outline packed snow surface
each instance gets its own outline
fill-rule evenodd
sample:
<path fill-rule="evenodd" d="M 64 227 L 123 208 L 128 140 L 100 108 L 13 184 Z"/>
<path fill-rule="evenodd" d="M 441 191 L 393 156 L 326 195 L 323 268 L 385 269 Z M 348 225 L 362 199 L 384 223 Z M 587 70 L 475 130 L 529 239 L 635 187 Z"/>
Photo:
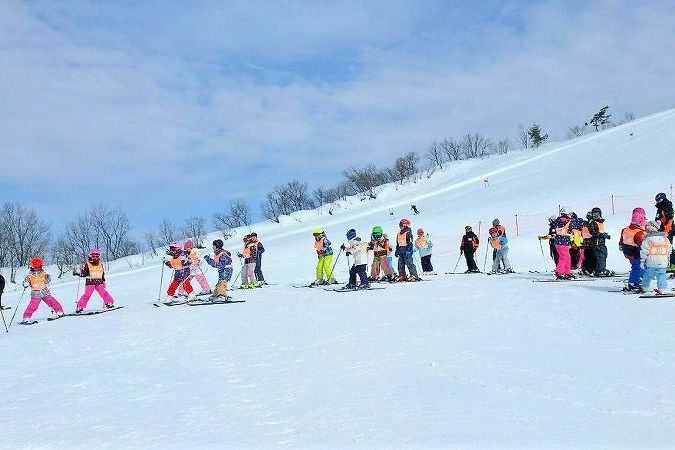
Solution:
<path fill-rule="evenodd" d="M 547 233 L 547 219 L 561 204 L 583 216 L 595 205 L 604 210 L 610 235 L 608 267 L 625 273 L 629 265 L 617 248 L 620 229 L 627 224 L 633 207 L 643 206 L 652 217 L 654 193 L 668 192 L 675 155 L 675 111 L 668 111 L 572 141 L 486 159 L 457 163 L 415 183 L 385 186 L 376 200 L 348 199 L 329 209 L 300 212 L 281 221 L 253 226 L 266 248 L 262 264 L 271 287 L 231 293 L 240 303 L 193 307 L 156 307 L 162 269 L 159 257 L 139 256 L 111 263 L 108 288 L 123 309 L 94 316 L 68 317 L 49 323 L 45 304 L 34 316 L 38 325 L 16 326 L 27 299 L 23 298 L 11 332 L 2 336 L 2 362 L 0 366 L 0 448 L 184 448 L 188 447 L 267 448 L 455 448 L 516 447 L 638 448 L 675 446 L 675 300 L 644 300 L 614 292 L 622 285 L 611 279 L 572 283 L 534 283 L 549 276 L 553 263 L 542 256 L 537 235 Z M 437 274 L 420 283 L 387 285 L 384 290 L 344 293 L 293 287 L 313 280 L 315 260 L 310 229 L 322 224 L 337 253 L 346 230 L 353 227 L 366 240 L 372 227 L 381 224 L 392 237 L 402 216 L 431 233 Z M 519 273 L 505 276 L 443 274 L 454 269 L 464 225 L 480 226 L 483 243 L 477 255 L 480 269 L 484 269 L 486 231 L 495 216 L 508 228 L 511 262 Z M 79 284 L 55 281 L 52 293 L 72 312 Z M 346 281 L 347 259 L 342 255 L 336 265 L 338 279 Z M 20 290 L 3 296 L 3 304 L 17 306 Z M 243 230 L 225 244 L 236 252 Z M 102 301 L 94 295 L 88 308 L 99 309 Z M 212 283 L 217 276 L 212 268 L 205 272 Z M 413 202 L 422 214 L 411 215 Z M 466 270 L 462 257 L 457 271 Z M 170 275 L 165 271 L 162 292 Z"/>

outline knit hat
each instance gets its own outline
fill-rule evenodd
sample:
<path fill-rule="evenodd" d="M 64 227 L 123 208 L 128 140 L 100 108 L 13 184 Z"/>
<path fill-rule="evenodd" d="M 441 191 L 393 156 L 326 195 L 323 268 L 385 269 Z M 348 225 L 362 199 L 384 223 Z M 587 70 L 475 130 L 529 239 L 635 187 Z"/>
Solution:
<path fill-rule="evenodd" d="M 493 227 L 489 229 L 489 233 L 490 235 L 494 234 L 498 234 L 498 229 L 494 227 Z"/>
<path fill-rule="evenodd" d="M 184 244 L 184 248 L 185 250 L 189 250 L 193 248 L 194 248 L 194 244 L 192 240 L 191 239 L 187 239 Z"/>
<path fill-rule="evenodd" d="M 496 218 L 492 221 L 492 225 L 495 227 L 499 226 L 500 224 L 500 222 L 498 218 Z"/>
<path fill-rule="evenodd" d="M 632 214 L 631 223 L 634 224 L 638 225 L 643 226 L 646 224 L 646 213 L 644 209 L 640 207 L 633 209 Z"/>
<path fill-rule="evenodd" d="M 645 227 L 647 231 L 653 232 L 657 232 L 660 231 L 660 227 L 656 222 L 652 221 L 648 222 L 647 221 L 646 227 Z"/>
<path fill-rule="evenodd" d="M 347 239 L 351 240 L 352 239 L 356 238 L 357 233 L 356 232 L 354 229 L 351 229 L 347 231 L 346 235 Z"/>
<path fill-rule="evenodd" d="M 218 249 L 222 249 L 224 245 L 223 241 L 221 239 L 217 239 L 212 242 L 212 245 Z"/>
<path fill-rule="evenodd" d="M 465 227 L 465 231 L 467 231 L 472 230 L 472 226 L 468 225 L 466 226 Z"/>

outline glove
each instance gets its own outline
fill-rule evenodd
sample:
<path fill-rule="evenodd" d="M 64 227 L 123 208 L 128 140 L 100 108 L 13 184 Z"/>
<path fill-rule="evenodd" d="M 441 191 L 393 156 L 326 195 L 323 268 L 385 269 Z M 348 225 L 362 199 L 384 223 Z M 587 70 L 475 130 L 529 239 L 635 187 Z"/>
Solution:
<path fill-rule="evenodd" d="M 605 233 L 603 233 L 604 237 L 606 240 L 610 240 L 611 238 L 611 236 L 609 234 Z"/>
<path fill-rule="evenodd" d="M 346 256 L 351 256 L 351 252 L 346 252 L 346 254 L 345 252 Z"/>
<path fill-rule="evenodd" d="M 170 268 L 171 268 L 171 265 L 169 261 L 164 261 L 164 265 Z"/>
<path fill-rule="evenodd" d="M 340 247 L 341 250 L 345 250 L 346 248 L 346 247 L 343 243 Z"/>
<path fill-rule="evenodd" d="M 238 257 L 241 258 L 245 257 L 244 256 L 243 254 L 239 253 L 238 252 Z"/>

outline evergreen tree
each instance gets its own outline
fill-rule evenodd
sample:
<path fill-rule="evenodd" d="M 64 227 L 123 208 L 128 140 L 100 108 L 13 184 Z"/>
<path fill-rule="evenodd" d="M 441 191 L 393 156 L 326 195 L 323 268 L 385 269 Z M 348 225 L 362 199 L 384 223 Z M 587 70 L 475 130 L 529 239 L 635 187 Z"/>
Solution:
<path fill-rule="evenodd" d="M 542 131 L 540 127 L 536 122 L 528 129 L 528 135 L 533 147 L 537 148 L 542 144 L 548 139 L 548 134 L 542 135 Z"/>
<path fill-rule="evenodd" d="M 594 127 L 597 132 L 600 126 L 610 123 L 611 114 L 607 114 L 608 106 L 604 106 L 595 114 L 589 122 Z M 588 123 L 585 124 L 588 125 Z"/>

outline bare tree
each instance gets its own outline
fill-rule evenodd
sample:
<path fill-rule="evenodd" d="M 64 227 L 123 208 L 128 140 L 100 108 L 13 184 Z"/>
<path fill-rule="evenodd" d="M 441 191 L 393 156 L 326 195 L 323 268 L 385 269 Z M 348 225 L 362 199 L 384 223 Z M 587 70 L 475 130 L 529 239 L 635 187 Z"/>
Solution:
<path fill-rule="evenodd" d="M 10 278 L 10 282 L 16 282 L 16 271 L 17 267 L 27 265 L 31 257 L 44 255 L 48 247 L 50 239 L 50 226 L 41 220 L 33 208 L 26 208 L 18 203 L 4 203 L 2 212 L 8 238 L 7 245 L 9 246 L 11 254 L 10 265 L 11 269 Z"/>
<path fill-rule="evenodd" d="M 529 144 L 529 139 L 528 130 L 526 130 L 522 124 L 519 124 L 518 127 L 517 139 L 518 143 L 523 147 L 521 148 L 527 149 Z"/>
<path fill-rule="evenodd" d="M 81 261 L 86 260 L 89 250 L 93 247 L 97 246 L 95 231 L 90 215 L 78 215 L 76 219 L 68 223 L 65 228 L 64 237 L 74 252 L 77 259 Z"/>
<path fill-rule="evenodd" d="M 203 217 L 199 216 L 191 216 L 186 219 L 185 222 L 182 233 L 184 237 L 192 239 L 195 247 L 200 248 L 204 248 L 203 243 L 206 236 L 206 221 Z"/>
<path fill-rule="evenodd" d="M 442 150 L 445 155 L 447 161 L 456 161 L 462 158 L 462 144 L 458 141 L 452 138 L 446 138 L 439 144 Z"/>
<path fill-rule="evenodd" d="M 232 229 L 243 226 L 247 226 L 251 224 L 252 221 L 250 208 L 244 199 L 237 199 L 230 202 L 226 210 L 220 213 L 214 214 L 212 218 L 212 224 L 216 229 L 220 230 L 224 237 L 227 238 L 232 235 Z"/>
<path fill-rule="evenodd" d="M 177 227 L 171 222 L 167 219 L 164 219 L 160 222 L 158 232 L 159 238 L 162 244 L 168 246 L 173 242 L 179 239 L 179 231 Z"/>
<path fill-rule="evenodd" d="M 510 141 L 508 139 L 504 139 L 499 141 L 496 148 L 496 152 L 499 154 L 506 154 L 512 149 Z"/>
<path fill-rule="evenodd" d="M 391 180 L 389 173 L 386 169 L 382 170 L 377 168 L 372 163 L 361 169 L 352 167 L 342 172 L 351 195 L 362 194 L 372 199 L 376 199 L 381 186 Z"/>
<path fill-rule="evenodd" d="M 414 152 L 409 152 L 404 155 L 396 159 L 393 169 L 393 179 L 401 184 L 405 181 L 415 176 L 418 171 L 417 165 L 420 158 L 418 154 Z"/>
<path fill-rule="evenodd" d="M 307 183 L 301 182 L 297 180 L 292 180 L 284 185 L 275 187 L 273 191 L 267 194 L 265 200 L 261 203 L 260 207 L 263 217 L 278 222 L 281 215 L 288 215 L 297 211 L 314 208 L 315 205 L 307 190 Z"/>
<path fill-rule="evenodd" d="M 488 150 L 492 144 L 490 139 L 483 136 L 478 133 L 464 135 L 462 141 L 462 145 L 465 157 L 468 159 L 473 158 L 479 158 L 488 154 Z"/>
<path fill-rule="evenodd" d="M 52 262 L 56 265 L 59 272 L 58 278 L 61 278 L 66 271 L 70 271 L 78 263 L 76 260 L 76 254 L 75 250 L 71 245 L 66 235 L 65 234 L 60 236 L 52 245 L 50 251 Z"/>
<path fill-rule="evenodd" d="M 144 232 L 143 239 L 144 241 L 154 256 L 158 255 L 156 249 L 162 245 L 159 240 L 155 234 L 151 231 Z"/>
<path fill-rule="evenodd" d="M 90 212 L 91 223 L 96 236 L 97 246 L 101 247 L 106 260 L 114 260 L 128 255 L 123 250 L 129 248 L 127 244 L 130 227 L 129 221 L 127 216 L 120 207 L 112 208 L 102 203 L 93 207 Z"/>
<path fill-rule="evenodd" d="M 442 169 L 446 159 L 443 149 L 440 144 L 435 141 L 429 146 L 425 154 L 426 158 L 432 166 L 436 166 L 441 169 Z"/>
<path fill-rule="evenodd" d="M 623 122 L 625 123 L 632 122 L 635 118 L 634 114 L 631 112 L 626 112 L 624 115 Z"/>
<path fill-rule="evenodd" d="M 574 126 L 569 128 L 567 134 L 567 139 L 572 139 L 583 136 L 589 132 L 588 127 L 585 125 L 576 125 Z"/>

